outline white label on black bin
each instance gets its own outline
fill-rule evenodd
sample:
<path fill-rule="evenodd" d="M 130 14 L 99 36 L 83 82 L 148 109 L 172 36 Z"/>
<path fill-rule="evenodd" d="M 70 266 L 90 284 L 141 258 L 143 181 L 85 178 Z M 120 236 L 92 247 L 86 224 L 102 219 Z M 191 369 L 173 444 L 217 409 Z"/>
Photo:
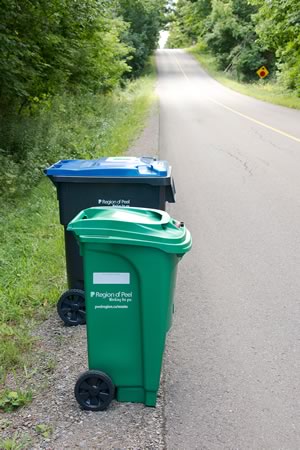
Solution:
<path fill-rule="evenodd" d="M 100 284 L 130 284 L 130 273 L 125 273 L 105 272 L 96 272 L 98 273 L 93 273 L 93 284 L 97 285 Z"/>
<path fill-rule="evenodd" d="M 120 199 L 116 200 L 102 199 L 98 199 L 98 205 L 105 206 L 124 207 L 129 207 L 131 203 L 131 200 L 129 199 Z"/>

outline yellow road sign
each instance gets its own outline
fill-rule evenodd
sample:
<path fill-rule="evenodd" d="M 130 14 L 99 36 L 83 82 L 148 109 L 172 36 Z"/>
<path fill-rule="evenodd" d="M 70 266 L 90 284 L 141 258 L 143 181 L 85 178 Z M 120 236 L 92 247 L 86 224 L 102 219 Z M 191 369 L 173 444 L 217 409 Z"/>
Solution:
<path fill-rule="evenodd" d="M 265 66 L 261 66 L 256 72 L 259 77 L 262 78 L 266 78 L 264 77 L 268 76 L 269 72 L 267 68 Z"/>

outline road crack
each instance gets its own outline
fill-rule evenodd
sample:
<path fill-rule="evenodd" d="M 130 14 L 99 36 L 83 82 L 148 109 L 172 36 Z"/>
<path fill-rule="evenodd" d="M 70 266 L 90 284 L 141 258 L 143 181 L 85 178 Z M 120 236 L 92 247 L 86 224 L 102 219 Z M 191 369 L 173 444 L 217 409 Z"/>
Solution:
<path fill-rule="evenodd" d="M 251 176 L 253 176 L 253 171 L 249 166 L 248 162 L 246 161 L 245 161 L 238 156 L 226 150 L 219 148 L 219 150 L 226 154 L 230 157 L 239 162 L 242 166 L 245 171 Z"/>

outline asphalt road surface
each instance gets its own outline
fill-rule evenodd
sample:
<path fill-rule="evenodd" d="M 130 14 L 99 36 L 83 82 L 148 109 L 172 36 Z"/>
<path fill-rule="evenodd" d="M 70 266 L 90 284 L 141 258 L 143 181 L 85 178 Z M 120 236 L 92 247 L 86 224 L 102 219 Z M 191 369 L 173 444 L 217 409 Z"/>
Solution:
<path fill-rule="evenodd" d="M 162 50 L 157 53 L 159 80 L 158 89 L 160 100 L 160 156 L 172 162 L 177 191 L 177 202 L 171 211 L 176 218 L 184 220 L 193 237 L 193 250 L 180 262 L 174 325 L 168 339 L 168 346 L 165 362 L 165 431 L 166 446 L 169 450 L 218 449 L 236 449 L 273 450 L 300 449 L 300 325 L 300 111 L 275 106 L 244 96 L 222 86 L 207 75 L 193 58 L 180 50 Z"/>

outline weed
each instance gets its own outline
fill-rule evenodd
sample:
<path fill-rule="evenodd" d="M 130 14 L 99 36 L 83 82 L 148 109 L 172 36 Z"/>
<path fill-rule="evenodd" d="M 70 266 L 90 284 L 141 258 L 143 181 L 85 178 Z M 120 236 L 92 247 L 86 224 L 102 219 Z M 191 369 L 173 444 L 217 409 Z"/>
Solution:
<path fill-rule="evenodd" d="M 0 449 L 3 450 L 24 450 L 29 448 L 31 440 L 29 436 L 27 435 L 22 435 L 16 431 L 13 436 L 10 438 L 0 439 Z"/>
<path fill-rule="evenodd" d="M 7 389 L 6 389 L 0 393 L 0 409 L 1 409 L 5 412 L 11 412 L 16 409 L 29 403 L 32 401 L 32 392 L 30 391 L 22 391 L 20 390 L 14 391 Z"/>
<path fill-rule="evenodd" d="M 23 367 L 25 378 L 27 380 L 31 379 L 38 371 L 38 367 L 37 369 L 36 367 L 32 369 L 33 368 L 28 368 L 25 364 Z"/>
<path fill-rule="evenodd" d="M 11 423 L 9 420 L 4 418 L 5 419 L 1 419 L 0 422 L 0 430 L 3 430 L 9 427 Z"/>
<path fill-rule="evenodd" d="M 35 430 L 36 432 L 45 438 L 49 438 L 53 431 L 53 427 L 51 425 L 47 424 L 45 424 L 41 423 L 41 424 L 36 425 Z"/>
<path fill-rule="evenodd" d="M 48 360 L 45 367 L 45 371 L 49 373 L 53 373 L 54 372 L 57 365 L 57 361 L 51 358 L 51 359 Z"/>

